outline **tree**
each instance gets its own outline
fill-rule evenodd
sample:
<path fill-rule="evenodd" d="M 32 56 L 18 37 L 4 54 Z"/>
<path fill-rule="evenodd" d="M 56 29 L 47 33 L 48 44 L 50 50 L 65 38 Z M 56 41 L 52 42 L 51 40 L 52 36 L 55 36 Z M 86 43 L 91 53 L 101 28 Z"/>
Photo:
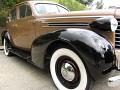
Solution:
<path fill-rule="evenodd" d="M 49 1 L 54 1 L 59 3 L 65 6 L 72 11 L 75 11 L 82 10 L 86 9 L 86 6 L 82 4 L 75 0 L 51 0 Z"/>
<path fill-rule="evenodd" d="M 24 1 L 26 0 L 3 0 L 3 2 L 2 2 L 4 7 L 7 8 L 9 8 L 20 2 Z"/>
<path fill-rule="evenodd" d="M 96 7 L 98 9 L 102 9 L 104 4 L 103 5 L 103 0 L 99 0 L 98 2 L 97 0 Z"/>
<path fill-rule="evenodd" d="M 16 4 L 21 2 L 26 0 L 1 0 L 0 11 L 0 16 L 6 16 L 7 14 L 7 10 L 12 7 Z"/>
<path fill-rule="evenodd" d="M 95 0 L 76 0 L 79 2 L 85 5 L 88 5 L 94 1 Z"/>

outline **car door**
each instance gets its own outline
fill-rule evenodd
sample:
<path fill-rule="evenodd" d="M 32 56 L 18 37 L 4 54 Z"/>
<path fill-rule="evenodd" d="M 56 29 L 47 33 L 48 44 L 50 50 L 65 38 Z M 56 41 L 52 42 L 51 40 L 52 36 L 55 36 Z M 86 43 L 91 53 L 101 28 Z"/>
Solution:
<path fill-rule="evenodd" d="M 30 50 L 32 42 L 33 41 L 35 37 L 35 33 L 34 26 L 33 22 L 32 22 L 34 18 L 32 15 L 32 12 L 30 6 L 26 4 L 22 5 L 20 5 L 18 9 L 18 14 L 19 14 L 18 16 L 18 20 L 17 20 L 15 25 L 13 26 L 16 28 L 14 32 L 15 37 L 14 42 L 16 47 L 18 47 L 22 49 Z"/>
<path fill-rule="evenodd" d="M 17 7 L 15 8 L 10 10 L 9 13 L 9 19 L 7 23 L 7 30 L 9 33 L 11 37 L 11 41 L 14 41 L 12 43 L 14 46 L 14 42 L 16 38 L 16 29 L 17 15 Z"/>

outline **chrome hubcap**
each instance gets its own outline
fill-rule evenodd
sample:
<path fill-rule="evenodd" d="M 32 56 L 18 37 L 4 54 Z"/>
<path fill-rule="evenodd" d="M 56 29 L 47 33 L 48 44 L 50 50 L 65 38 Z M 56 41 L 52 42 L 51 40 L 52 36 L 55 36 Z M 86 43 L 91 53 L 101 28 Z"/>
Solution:
<path fill-rule="evenodd" d="M 75 77 L 75 71 L 72 65 L 68 63 L 63 63 L 62 67 L 61 68 L 61 73 L 64 79 L 68 81 L 73 81 Z"/>

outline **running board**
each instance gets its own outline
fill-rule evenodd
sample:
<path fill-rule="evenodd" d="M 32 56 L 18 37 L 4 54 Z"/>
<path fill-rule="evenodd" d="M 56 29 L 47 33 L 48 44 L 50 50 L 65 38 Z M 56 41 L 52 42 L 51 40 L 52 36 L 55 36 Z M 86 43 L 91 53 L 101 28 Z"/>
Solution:
<path fill-rule="evenodd" d="M 24 51 L 19 49 L 13 48 L 8 49 L 10 50 L 10 52 L 24 59 L 28 61 L 31 61 L 31 56 L 30 52 Z"/>

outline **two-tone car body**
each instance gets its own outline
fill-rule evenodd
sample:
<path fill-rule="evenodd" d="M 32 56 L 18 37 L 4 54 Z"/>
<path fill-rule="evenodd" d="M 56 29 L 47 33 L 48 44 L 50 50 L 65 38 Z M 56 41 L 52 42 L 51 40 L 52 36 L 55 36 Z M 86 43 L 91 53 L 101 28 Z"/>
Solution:
<path fill-rule="evenodd" d="M 12 55 L 10 54 L 15 54 L 27 60 L 32 63 L 38 67 L 43 68 L 50 69 L 51 75 L 55 84 L 59 90 L 87 90 L 90 88 L 92 80 L 96 80 L 96 76 L 100 75 L 104 72 L 108 72 L 111 70 L 116 68 L 116 62 L 115 48 L 120 48 L 119 35 L 119 26 L 117 30 L 117 28 L 120 15 L 120 10 L 111 10 L 83 11 L 79 11 L 71 12 L 63 6 L 59 4 L 51 2 L 41 1 L 29 0 L 31 1 L 26 1 L 21 3 L 17 5 L 9 11 L 9 17 L 7 23 L 7 31 L 2 32 L 2 38 L 4 46 L 4 51 L 7 56 Z"/>

